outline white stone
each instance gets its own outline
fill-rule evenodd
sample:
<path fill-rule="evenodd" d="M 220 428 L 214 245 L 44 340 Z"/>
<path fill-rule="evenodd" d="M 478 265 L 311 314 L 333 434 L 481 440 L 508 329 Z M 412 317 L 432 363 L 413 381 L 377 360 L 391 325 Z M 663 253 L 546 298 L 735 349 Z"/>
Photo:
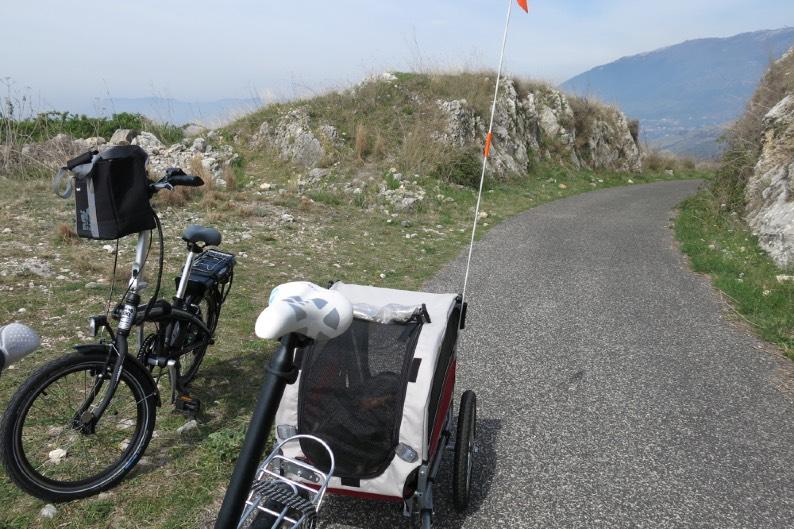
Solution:
<path fill-rule="evenodd" d="M 198 422 L 194 419 L 192 419 L 180 427 L 176 429 L 177 434 L 182 434 L 198 428 Z"/>
<path fill-rule="evenodd" d="M 55 449 L 49 452 L 48 457 L 49 461 L 54 464 L 60 464 L 67 455 L 67 451 L 63 449 Z"/>
<path fill-rule="evenodd" d="M 47 504 L 40 510 L 39 517 L 47 519 L 52 519 L 56 516 L 57 512 L 57 508 L 51 504 Z"/>

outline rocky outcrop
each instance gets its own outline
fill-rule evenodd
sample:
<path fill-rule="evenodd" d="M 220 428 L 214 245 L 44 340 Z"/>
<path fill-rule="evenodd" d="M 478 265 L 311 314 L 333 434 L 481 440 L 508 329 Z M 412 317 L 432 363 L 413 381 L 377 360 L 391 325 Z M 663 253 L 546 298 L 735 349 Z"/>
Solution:
<path fill-rule="evenodd" d="M 287 113 L 275 122 L 265 121 L 261 124 L 258 132 L 253 139 L 253 145 L 259 145 L 266 144 L 276 149 L 281 158 L 307 168 L 316 168 L 326 155 L 326 150 L 318 136 L 333 143 L 337 138 L 337 130 L 328 124 L 318 127 L 317 134 L 312 130 L 309 113 L 305 107 L 299 107 Z"/>
<path fill-rule="evenodd" d="M 65 134 L 60 134 L 42 143 L 26 144 L 20 149 L 19 154 L 24 160 L 35 160 L 39 163 L 50 165 L 54 168 L 62 166 L 65 160 L 92 149 L 102 151 L 117 145 L 138 145 L 149 154 L 149 172 L 152 178 L 162 175 L 167 168 L 178 167 L 188 171 L 200 164 L 206 174 L 212 175 L 215 185 L 225 186 L 224 174 L 225 168 L 236 160 L 239 156 L 228 144 L 213 145 L 202 137 L 187 139 L 172 145 L 165 145 L 154 134 L 126 129 L 118 129 L 112 136 L 110 141 L 97 137 L 75 139 Z M 208 136 L 216 134 L 209 130 Z"/>
<path fill-rule="evenodd" d="M 564 93 L 545 85 L 526 86 L 507 78 L 501 86 L 495 114 L 493 147 L 490 165 L 495 175 L 525 174 L 533 161 L 542 160 L 574 166 L 623 171 L 638 171 L 641 167 L 641 153 L 625 116 L 617 110 L 596 104 L 574 106 Z M 387 85 L 392 91 L 383 91 L 394 97 L 393 101 L 403 101 L 402 107 L 396 106 L 392 123 L 385 126 L 404 127 L 398 112 L 410 107 L 411 113 L 421 114 L 428 124 L 437 128 L 429 134 L 433 140 L 464 152 L 474 153 L 482 149 L 490 116 L 482 115 L 467 99 L 438 99 L 432 92 L 401 84 L 397 75 L 386 74 L 368 79 L 353 89 L 348 94 L 369 93 L 364 98 L 373 96 L 366 89 L 370 83 Z M 288 109 L 263 121 L 249 142 L 252 148 L 268 147 L 274 149 L 278 156 L 303 168 L 312 169 L 336 159 L 338 149 L 353 138 L 341 138 L 335 127 L 311 117 L 310 103 Z M 576 128 L 578 123 L 585 125 L 581 131 Z M 384 157 L 389 159 L 391 153 L 385 152 Z"/>
<path fill-rule="evenodd" d="M 788 95 L 769 111 L 764 118 L 761 155 L 747 184 L 745 192 L 747 217 L 748 223 L 759 239 L 760 244 L 780 267 L 794 267 L 794 95 Z"/>
<path fill-rule="evenodd" d="M 506 79 L 501 90 L 496 109 L 491 165 L 496 174 L 525 173 L 530 159 L 541 159 L 594 169 L 607 169 L 621 171 L 637 171 L 641 169 L 641 151 L 631 132 L 626 117 L 617 110 L 593 104 L 578 110 L 587 114 L 578 117 L 565 94 L 547 86 L 535 86 L 522 96 L 513 80 Z M 440 140 L 458 147 L 474 147 L 480 145 L 487 130 L 486 118 L 478 115 L 465 99 L 448 101 L 440 100 L 436 103 L 446 117 L 446 127 L 435 136 Z M 578 121 L 587 125 L 583 130 L 576 130 L 575 125 Z"/>

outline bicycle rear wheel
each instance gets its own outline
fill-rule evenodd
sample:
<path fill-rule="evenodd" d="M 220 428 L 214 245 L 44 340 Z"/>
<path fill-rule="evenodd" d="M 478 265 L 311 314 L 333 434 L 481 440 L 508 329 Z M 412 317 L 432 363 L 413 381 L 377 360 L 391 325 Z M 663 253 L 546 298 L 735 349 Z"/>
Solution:
<path fill-rule="evenodd" d="M 147 375 L 132 361 L 126 360 L 117 390 L 107 409 L 92 431 L 86 431 L 76 414 L 90 398 L 91 393 L 97 382 L 110 376 L 107 364 L 107 354 L 96 352 L 67 355 L 46 365 L 38 371 L 16 392 L 0 425 L 1 459 L 9 477 L 22 489 L 32 495 L 46 501 L 62 502 L 90 496 L 113 487 L 136 465 L 149 443 L 155 424 L 156 389 Z M 90 402 L 97 404 L 108 383 L 102 383 L 101 393 Z"/>
<path fill-rule="evenodd" d="M 179 332 L 173 346 L 176 350 L 193 348 L 180 358 L 180 368 L 179 381 L 182 386 L 189 384 L 196 376 L 207 350 L 211 337 L 205 337 L 204 332 L 195 325 L 179 323 L 185 326 Z M 185 299 L 185 308 L 193 313 L 199 318 L 203 320 L 213 335 L 217 325 L 219 316 L 218 303 L 215 293 L 208 289 L 203 295 L 189 294 Z"/>

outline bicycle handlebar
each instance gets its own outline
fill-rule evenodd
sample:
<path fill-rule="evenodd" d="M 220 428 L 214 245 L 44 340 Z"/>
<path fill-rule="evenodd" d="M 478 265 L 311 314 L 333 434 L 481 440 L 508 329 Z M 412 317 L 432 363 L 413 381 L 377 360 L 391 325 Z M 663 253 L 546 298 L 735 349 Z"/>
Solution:
<path fill-rule="evenodd" d="M 166 170 L 166 175 L 159 180 L 149 184 L 149 188 L 150 196 L 155 194 L 161 190 L 165 189 L 172 190 L 175 186 L 196 187 L 204 185 L 204 181 L 200 177 L 186 174 L 182 169 L 176 168 L 170 168 Z"/>
<path fill-rule="evenodd" d="M 204 181 L 200 177 L 196 176 L 188 175 L 174 175 L 166 177 L 168 183 L 175 186 L 198 187 L 204 185 Z"/>

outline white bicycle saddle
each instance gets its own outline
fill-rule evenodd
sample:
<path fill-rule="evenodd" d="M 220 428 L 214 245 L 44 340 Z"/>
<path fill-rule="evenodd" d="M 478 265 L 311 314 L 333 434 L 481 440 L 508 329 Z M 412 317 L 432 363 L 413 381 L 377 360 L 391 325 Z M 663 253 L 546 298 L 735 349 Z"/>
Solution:
<path fill-rule="evenodd" d="M 353 318 L 353 307 L 347 298 L 339 292 L 326 289 L 309 282 L 289 282 L 281 285 L 273 289 L 268 302 L 269 306 L 259 315 L 255 327 L 255 333 L 258 337 L 268 339 L 278 339 L 291 333 L 295 333 L 317 340 L 331 339 L 343 334 L 351 325 Z"/>

